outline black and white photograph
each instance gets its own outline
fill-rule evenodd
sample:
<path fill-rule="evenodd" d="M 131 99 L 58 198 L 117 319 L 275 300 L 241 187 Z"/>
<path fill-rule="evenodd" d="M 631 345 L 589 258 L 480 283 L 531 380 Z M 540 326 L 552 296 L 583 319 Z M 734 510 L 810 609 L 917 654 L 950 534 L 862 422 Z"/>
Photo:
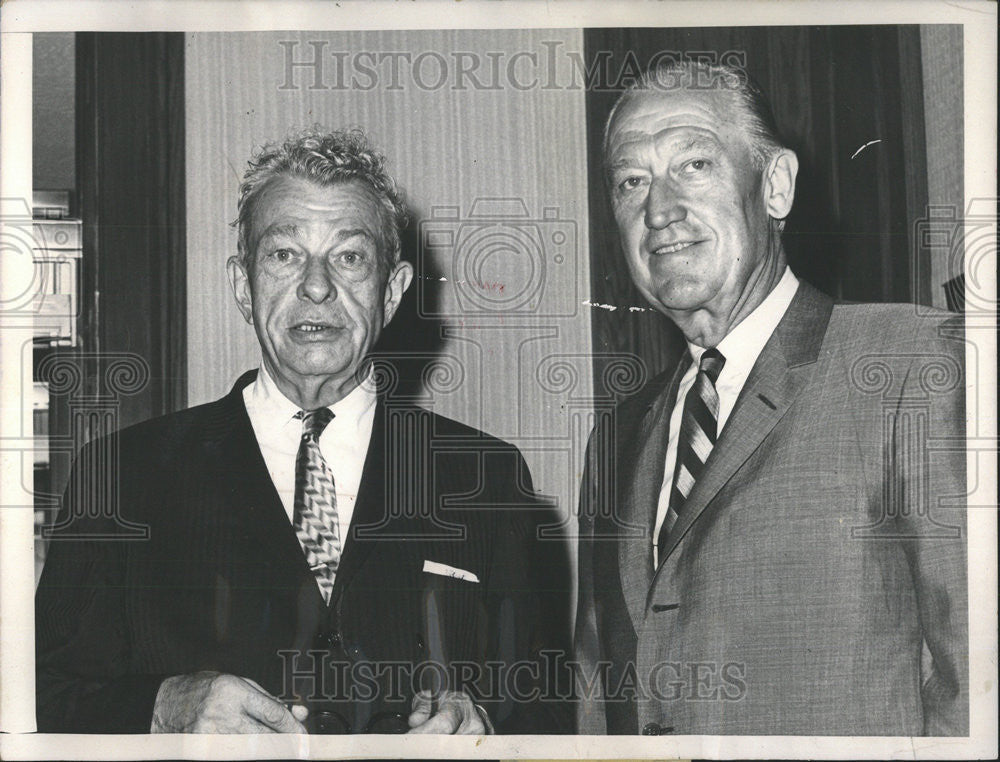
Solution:
<path fill-rule="evenodd" d="M 0 544 L 0 749 L 5 759 L 670 758 L 977 759 L 997 756 L 996 11 L 993 2 L 360 2 L 69 2 L 9 0 L 0 15 L 0 278 Z"/>

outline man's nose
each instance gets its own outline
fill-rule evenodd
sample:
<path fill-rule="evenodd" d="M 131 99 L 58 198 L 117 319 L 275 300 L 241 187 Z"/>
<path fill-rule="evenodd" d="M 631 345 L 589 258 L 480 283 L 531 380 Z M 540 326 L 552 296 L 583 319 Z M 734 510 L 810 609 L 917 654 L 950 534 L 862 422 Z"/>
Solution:
<path fill-rule="evenodd" d="M 686 209 L 680 196 L 668 180 L 657 178 L 652 182 L 647 196 L 644 221 L 647 228 L 652 229 L 661 229 L 686 217 Z"/>
<path fill-rule="evenodd" d="M 301 281 L 298 289 L 300 298 L 307 299 L 316 303 L 320 303 L 336 297 L 336 287 L 323 259 L 316 257 L 311 257 L 307 260 Z"/>

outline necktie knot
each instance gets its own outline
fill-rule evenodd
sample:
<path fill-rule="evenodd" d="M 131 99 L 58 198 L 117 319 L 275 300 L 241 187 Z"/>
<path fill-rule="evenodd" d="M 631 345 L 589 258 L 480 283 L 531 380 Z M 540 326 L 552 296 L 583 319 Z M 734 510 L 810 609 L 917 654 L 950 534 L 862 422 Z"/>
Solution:
<path fill-rule="evenodd" d="M 726 359 L 716 348 L 710 348 L 703 353 L 700 360 L 699 371 L 705 374 L 714 386 L 724 366 Z"/>
<path fill-rule="evenodd" d="M 308 436 L 317 442 L 327 426 L 334 417 L 334 413 L 326 407 L 322 407 L 317 409 L 308 411 L 300 411 L 296 416 L 302 418 L 303 422 L 303 436 Z"/>

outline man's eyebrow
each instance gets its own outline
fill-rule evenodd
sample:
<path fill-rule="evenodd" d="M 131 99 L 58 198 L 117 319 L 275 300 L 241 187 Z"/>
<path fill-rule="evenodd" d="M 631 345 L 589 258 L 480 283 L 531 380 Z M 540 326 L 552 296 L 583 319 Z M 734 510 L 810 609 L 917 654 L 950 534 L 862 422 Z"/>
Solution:
<path fill-rule="evenodd" d="M 289 238 L 293 239 L 299 237 L 301 229 L 296 223 L 276 223 L 265 230 L 261 235 L 259 241 L 266 242 L 276 238 Z M 369 231 L 364 228 L 350 228 L 337 230 L 334 235 L 335 240 L 339 242 L 360 236 L 377 243 L 375 236 Z"/>
<path fill-rule="evenodd" d="M 616 158 L 606 164 L 606 171 L 610 173 L 620 169 L 629 168 L 633 168 L 636 166 L 636 162 L 628 157 L 627 156 Z"/>
<path fill-rule="evenodd" d="M 670 150 L 679 153 L 685 152 L 696 149 L 717 151 L 719 145 L 717 140 L 710 136 L 698 134 L 694 135 L 683 135 L 670 138 L 667 144 Z M 615 156 L 609 161 L 605 163 L 605 169 L 609 173 L 619 169 L 634 167 L 637 163 L 632 151 L 627 147 L 615 152 Z"/>
<path fill-rule="evenodd" d="M 294 238 L 298 237 L 300 230 L 299 226 L 294 223 L 285 223 L 281 224 L 273 224 L 263 231 L 260 237 L 260 242 L 279 237 Z"/>
<path fill-rule="evenodd" d="M 697 148 L 706 149 L 715 149 L 718 145 L 716 140 L 710 137 L 703 135 L 695 135 L 682 140 L 679 139 L 675 146 L 676 150 L 682 152 Z"/>
<path fill-rule="evenodd" d="M 340 242 L 346 240 L 359 236 L 363 237 L 375 243 L 376 241 L 375 236 L 369 231 L 363 228 L 354 228 L 352 229 L 343 229 L 336 231 L 334 238 Z"/>

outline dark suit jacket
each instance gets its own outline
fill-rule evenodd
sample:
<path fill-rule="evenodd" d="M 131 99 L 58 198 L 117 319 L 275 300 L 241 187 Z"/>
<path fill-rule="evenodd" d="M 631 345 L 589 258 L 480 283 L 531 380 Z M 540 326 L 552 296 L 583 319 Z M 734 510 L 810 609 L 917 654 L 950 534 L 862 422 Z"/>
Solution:
<path fill-rule="evenodd" d="M 650 540 L 663 473 L 668 423 L 681 373 L 665 374 L 619 407 L 613 424 L 594 431 L 581 501 L 580 588 L 576 645 L 582 664 L 581 732 L 661 734 L 960 735 L 968 732 L 967 538 L 965 533 L 964 350 L 962 321 L 956 316 L 917 317 L 913 305 L 837 305 L 804 283 L 763 350 L 671 534 L 662 564 L 654 573 Z"/>
<path fill-rule="evenodd" d="M 521 455 L 512 446 L 431 412 L 380 397 L 360 490 L 329 607 L 325 606 L 262 459 L 242 400 L 242 388 L 255 377 L 252 371 L 224 399 L 134 426 L 82 449 L 37 591 L 37 715 L 39 731 L 148 732 L 157 688 L 166 676 L 211 669 L 250 678 L 284 700 L 303 699 L 313 712 L 337 710 L 356 733 L 376 714 L 390 709 L 407 714 L 414 689 L 434 686 L 435 668 L 413 671 L 422 662 L 470 663 L 537 661 L 540 649 L 559 648 L 558 624 L 547 614 L 546 591 L 562 574 L 560 553 L 541 553 L 534 529 L 543 515 Z M 491 686 L 486 672 L 473 687 L 500 732 L 560 732 L 570 721 L 566 705 L 531 705 L 510 700 L 510 686 L 497 671 Z M 479 583 L 424 573 L 425 560 L 476 574 Z M 101 483 L 110 475 L 118 480 L 118 509 L 113 511 Z M 125 522 L 149 528 L 147 539 L 127 539 Z M 535 674 L 523 669 L 515 676 L 523 690 Z M 475 682 L 474 668 L 462 666 L 459 680 Z"/>

